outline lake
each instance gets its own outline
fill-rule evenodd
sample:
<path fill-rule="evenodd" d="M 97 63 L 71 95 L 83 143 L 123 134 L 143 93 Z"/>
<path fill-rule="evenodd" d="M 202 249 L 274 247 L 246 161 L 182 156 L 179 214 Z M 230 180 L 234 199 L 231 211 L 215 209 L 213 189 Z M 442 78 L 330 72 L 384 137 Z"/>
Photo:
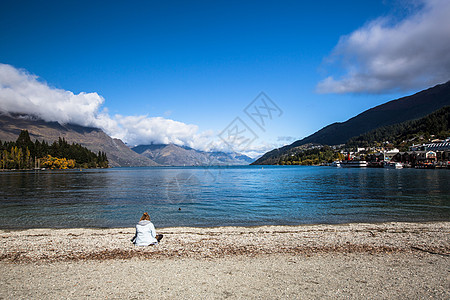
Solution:
<path fill-rule="evenodd" d="M 0 172 L 0 228 L 7 229 L 35 228 L 112 227 L 133 227 L 144 211 L 148 211 L 156 227 L 181 226 L 197 226 L 201 227 L 238 225 L 242 226 L 364 222 L 407 221 L 450 221 L 450 170 L 384 169 L 347 169 L 328 167 L 287 166 L 247 166 L 243 167 L 179 167 L 123 168 L 60 171 L 56 170 L 18 172 L 12 171 Z"/>

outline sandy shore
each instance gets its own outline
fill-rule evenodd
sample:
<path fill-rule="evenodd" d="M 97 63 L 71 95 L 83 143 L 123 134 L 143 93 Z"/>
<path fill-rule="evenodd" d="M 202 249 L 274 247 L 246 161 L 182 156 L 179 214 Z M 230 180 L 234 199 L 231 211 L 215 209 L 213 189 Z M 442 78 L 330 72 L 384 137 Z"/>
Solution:
<path fill-rule="evenodd" d="M 450 222 L 430 223 L 399 223 L 285 226 L 198 228 L 165 228 L 157 230 L 165 236 L 158 246 L 136 247 L 129 242 L 134 233 L 134 228 L 106 229 L 36 229 L 16 231 L 1 230 L 0 277 L 0 298 L 87 298 L 202 298 L 325 298 L 348 297 L 357 299 L 372 298 L 384 299 L 391 298 L 417 299 L 425 297 L 439 299 L 450 298 Z"/>

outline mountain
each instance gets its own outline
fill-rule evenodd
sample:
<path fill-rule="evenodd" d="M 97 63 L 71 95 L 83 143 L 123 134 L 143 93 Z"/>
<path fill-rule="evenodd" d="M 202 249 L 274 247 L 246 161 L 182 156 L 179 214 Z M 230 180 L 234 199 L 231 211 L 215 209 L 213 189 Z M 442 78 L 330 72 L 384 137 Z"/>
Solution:
<path fill-rule="evenodd" d="M 0 140 L 5 141 L 15 141 L 19 135 L 21 130 L 28 130 L 32 140 L 38 139 L 39 141 L 45 140 L 50 143 L 62 136 L 68 143 L 77 143 L 96 153 L 100 151 L 106 152 L 110 167 L 127 166 L 157 166 L 158 164 L 146 157 L 140 155 L 133 151 L 128 147 L 119 139 L 114 139 L 110 137 L 100 129 L 91 127 L 87 127 L 71 124 L 66 124 L 62 125 L 57 122 L 48 122 L 34 118 L 32 116 L 0 114 Z"/>
<path fill-rule="evenodd" d="M 161 165 L 172 166 L 199 166 L 222 165 L 247 165 L 254 161 L 250 157 L 240 154 L 235 153 L 215 152 L 205 152 L 193 149 L 188 147 L 175 145 L 176 144 L 153 144 L 149 145 L 140 145 L 131 149 L 135 152 L 151 159 Z"/>
<path fill-rule="evenodd" d="M 252 164 L 274 164 L 278 163 L 280 157 L 291 149 L 309 143 L 315 144 L 330 145 L 344 144 L 351 138 L 363 134 L 380 127 L 396 124 L 407 121 L 421 118 L 445 106 L 450 105 L 450 81 L 446 83 L 438 85 L 410 96 L 403 97 L 380 105 L 365 111 L 358 115 L 342 123 L 337 122 L 329 125 L 309 136 L 284 147 L 268 152 Z"/>
<path fill-rule="evenodd" d="M 213 162 L 216 161 L 221 165 L 248 165 L 255 161 L 251 158 L 243 154 L 237 153 L 214 152 L 205 152 L 207 153 L 205 154 L 214 159 Z"/>
<path fill-rule="evenodd" d="M 356 137 L 351 138 L 347 143 L 347 147 L 366 147 L 371 145 L 376 142 L 381 142 L 388 141 L 399 147 L 407 141 L 410 141 L 404 146 L 410 146 L 408 144 L 421 142 L 419 137 L 423 136 L 424 142 L 432 136 L 438 139 L 444 139 L 450 136 L 450 106 L 446 106 L 422 118 L 408 121 L 392 125 L 380 127 Z"/>

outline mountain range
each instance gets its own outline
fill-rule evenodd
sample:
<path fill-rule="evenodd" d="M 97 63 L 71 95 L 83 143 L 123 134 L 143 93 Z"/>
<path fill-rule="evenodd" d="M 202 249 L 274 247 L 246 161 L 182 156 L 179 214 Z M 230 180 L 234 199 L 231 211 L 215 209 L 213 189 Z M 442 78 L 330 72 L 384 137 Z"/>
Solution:
<path fill-rule="evenodd" d="M 140 145 L 132 148 L 132 150 L 162 165 L 177 166 L 198 166 L 221 165 L 247 165 L 253 162 L 254 160 L 247 156 L 236 153 L 214 152 L 206 152 L 197 150 L 184 146 L 180 146 L 173 144 L 152 144 L 150 145 Z"/>
<path fill-rule="evenodd" d="M 450 105 L 450 80 L 447 83 L 441 84 L 415 94 L 387 102 L 365 111 L 350 119 L 342 123 L 338 122 L 331 124 L 308 136 L 289 145 L 267 152 L 252 164 L 258 165 L 273 164 L 277 164 L 281 156 L 287 153 L 291 149 L 307 144 L 333 145 L 344 144 L 350 139 L 368 132 L 380 127 L 387 126 L 421 118 L 445 106 Z"/>
<path fill-rule="evenodd" d="M 36 139 L 40 141 L 44 140 L 51 143 L 60 137 L 65 139 L 68 143 L 77 143 L 96 153 L 100 151 L 106 152 L 110 167 L 145 166 L 183 166 L 238 165 L 249 165 L 253 160 L 247 156 L 234 153 L 214 152 L 205 152 L 186 147 L 178 146 L 173 144 L 165 145 L 147 145 L 134 147 L 132 151 L 122 140 L 113 138 L 109 136 L 99 128 L 87 127 L 71 124 L 61 124 L 57 122 L 47 122 L 29 115 L 11 114 L 0 114 L 0 141 L 15 141 L 18 137 L 21 130 L 28 130 L 32 140 Z"/>

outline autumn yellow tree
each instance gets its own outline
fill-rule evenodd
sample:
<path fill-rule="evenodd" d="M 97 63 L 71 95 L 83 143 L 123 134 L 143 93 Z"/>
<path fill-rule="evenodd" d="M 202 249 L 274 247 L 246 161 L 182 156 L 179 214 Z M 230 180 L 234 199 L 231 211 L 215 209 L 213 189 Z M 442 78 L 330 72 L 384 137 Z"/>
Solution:
<path fill-rule="evenodd" d="M 41 165 L 48 168 L 53 169 L 65 169 L 74 168 L 75 166 L 75 160 L 63 158 L 52 157 L 51 155 L 47 155 L 46 157 L 42 158 Z"/>

